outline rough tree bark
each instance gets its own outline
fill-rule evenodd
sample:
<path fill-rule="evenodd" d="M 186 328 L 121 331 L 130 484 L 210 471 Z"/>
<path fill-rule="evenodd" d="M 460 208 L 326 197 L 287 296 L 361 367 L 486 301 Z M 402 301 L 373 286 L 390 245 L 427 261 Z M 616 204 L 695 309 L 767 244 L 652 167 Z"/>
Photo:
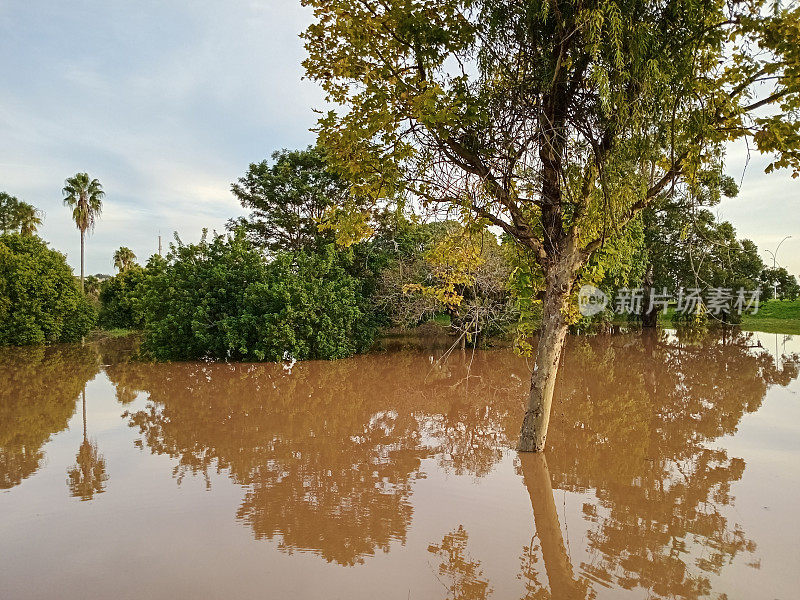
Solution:
<path fill-rule="evenodd" d="M 565 312 L 577 275 L 583 263 L 583 256 L 576 243 L 571 242 L 558 258 L 549 264 L 545 274 L 546 286 L 543 304 L 542 325 L 535 358 L 528 404 L 523 421 L 518 448 L 519 452 L 542 452 L 545 447 L 552 403 L 560 358 L 564 347 L 568 326 Z"/>
<path fill-rule="evenodd" d="M 656 328 L 658 323 L 659 308 L 653 306 L 651 309 L 651 302 L 654 293 L 653 286 L 653 266 L 649 264 L 644 280 L 644 290 L 641 315 L 642 325 L 645 328 Z"/>

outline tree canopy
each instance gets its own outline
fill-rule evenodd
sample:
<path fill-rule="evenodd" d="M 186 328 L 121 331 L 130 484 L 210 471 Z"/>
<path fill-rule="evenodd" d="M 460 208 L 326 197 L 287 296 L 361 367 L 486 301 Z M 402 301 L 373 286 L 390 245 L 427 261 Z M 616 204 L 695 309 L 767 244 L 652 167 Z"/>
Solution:
<path fill-rule="evenodd" d="M 102 211 L 102 200 L 105 195 L 99 180 L 91 178 L 86 172 L 75 175 L 66 179 L 62 192 L 64 205 L 72 209 L 72 218 L 80 232 L 81 247 L 80 280 L 81 291 L 84 291 L 85 245 L 85 234 L 92 231 Z"/>
<path fill-rule="evenodd" d="M 252 241 L 272 252 L 301 250 L 316 245 L 322 240 L 330 241 L 331 236 L 319 231 L 318 226 L 330 207 L 342 203 L 348 192 L 348 185 L 329 168 L 323 152 L 316 148 L 310 147 L 304 150 L 282 150 L 272 153 L 272 163 L 266 160 L 250 165 L 247 173 L 230 187 L 244 208 L 251 210 L 250 216 L 232 220 L 228 228 L 243 227 Z"/>
<path fill-rule="evenodd" d="M 102 211 L 102 200 L 105 194 L 98 179 L 93 179 L 86 173 L 79 173 L 65 180 L 63 191 L 63 204 L 72 209 L 72 218 L 81 232 L 91 231 Z"/>
<path fill-rule="evenodd" d="M 102 282 L 99 293 L 99 300 L 101 304 L 98 321 L 101 326 L 106 328 L 141 329 L 144 325 L 144 299 L 148 274 L 153 272 L 152 268 L 145 269 L 135 264 L 123 270 L 117 275 Z"/>
<path fill-rule="evenodd" d="M 760 281 L 764 298 L 770 299 L 775 297 L 782 300 L 796 300 L 800 295 L 800 286 L 795 276 L 791 274 L 783 267 L 765 268 L 760 275 Z"/>
<path fill-rule="evenodd" d="M 362 281 L 350 274 L 353 257 L 329 247 L 316 253 L 305 252 L 281 253 L 270 262 L 249 242 L 240 230 L 233 236 L 205 235 L 198 244 L 175 243 L 166 260 L 152 257 L 144 293 L 144 348 L 157 359 L 180 359 L 206 358 L 230 360 L 336 359 L 366 350 L 372 343 L 374 331 L 369 300 L 362 290 Z"/>
<path fill-rule="evenodd" d="M 120 272 L 125 271 L 136 264 L 136 256 L 132 250 L 125 246 L 123 246 L 114 252 L 113 259 L 114 267 Z"/>

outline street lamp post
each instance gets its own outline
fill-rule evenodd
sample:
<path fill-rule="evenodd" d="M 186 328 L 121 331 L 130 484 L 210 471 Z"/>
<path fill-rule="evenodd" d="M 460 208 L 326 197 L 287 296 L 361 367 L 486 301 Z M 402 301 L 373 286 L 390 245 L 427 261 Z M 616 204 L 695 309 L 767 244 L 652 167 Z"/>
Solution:
<path fill-rule="evenodd" d="M 791 238 L 793 236 L 789 235 L 784 237 L 778 245 L 774 253 L 766 248 L 765 251 L 771 255 L 773 259 L 773 269 L 777 268 L 777 255 L 779 250 L 781 246 L 786 240 Z"/>

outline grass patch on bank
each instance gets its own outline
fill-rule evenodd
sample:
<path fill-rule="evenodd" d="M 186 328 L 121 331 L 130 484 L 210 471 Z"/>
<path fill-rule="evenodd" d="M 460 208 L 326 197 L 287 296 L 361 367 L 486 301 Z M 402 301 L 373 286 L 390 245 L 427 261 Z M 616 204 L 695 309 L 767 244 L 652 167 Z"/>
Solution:
<path fill-rule="evenodd" d="M 744 315 L 739 326 L 742 330 L 749 331 L 795 335 L 800 335 L 800 299 L 792 301 L 786 300 L 772 300 L 761 302 L 758 313 Z M 673 319 L 675 308 L 671 306 L 667 311 L 659 313 L 659 323 L 661 327 L 671 328 L 675 326 Z M 632 322 L 622 317 L 618 316 L 611 322 L 616 325 L 628 325 Z M 708 325 L 713 326 L 713 320 Z"/>
<path fill-rule="evenodd" d="M 451 323 L 451 316 L 445 313 L 440 313 L 433 317 L 430 321 L 443 327 L 450 327 Z"/>
<path fill-rule="evenodd" d="M 140 333 L 140 331 L 136 329 L 118 328 L 104 329 L 97 329 L 92 332 L 89 337 L 93 339 L 116 338 L 125 337 L 134 334 Z"/>
<path fill-rule="evenodd" d="M 761 304 L 758 313 L 744 316 L 741 326 L 742 330 L 759 331 L 769 333 L 800 334 L 800 299 L 792 301 L 784 300 L 770 300 Z"/>

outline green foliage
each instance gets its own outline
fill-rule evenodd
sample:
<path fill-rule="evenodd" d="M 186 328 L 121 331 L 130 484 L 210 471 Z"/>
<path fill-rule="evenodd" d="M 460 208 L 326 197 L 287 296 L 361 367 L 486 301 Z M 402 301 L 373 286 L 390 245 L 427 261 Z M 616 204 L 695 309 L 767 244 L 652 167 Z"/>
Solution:
<path fill-rule="evenodd" d="M 230 221 L 229 228 L 243 227 L 255 244 L 273 252 L 309 249 L 329 242 L 333 239 L 331 235 L 321 232 L 318 227 L 328 209 L 337 202 L 341 203 L 347 194 L 347 185 L 331 171 L 321 150 L 311 147 L 304 150 L 283 150 L 272 153 L 272 164 L 266 160 L 250 165 L 247 173 L 231 186 L 232 191 L 243 207 L 251 211 L 250 216 Z"/>
<path fill-rule="evenodd" d="M 764 266 L 754 243 L 748 239 L 738 240 L 734 227 L 728 222 L 719 222 L 709 210 L 703 210 L 696 213 L 693 218 L 669 224 L 664 241 L 667 251 L 662 258 L 664 270 L 656 281 L 656 287 L 663 283 L 669 290 L 677 290 L 680 286 L 701 288 L 728 287 L 754 290 L 758 285 L 761 272 Z"/>
<path fill-rule="evenodd" d="M 94 227 L 97 219 L 102 211 L 102 199 L 106 196 L 98 179 L 93 179 L 86 173 L 79 173 L 65 180 L 63 191 L 63 204 L 72 209 L 73 220 L 81 232 L 91 231 Z"/>
<path fill-rule="evenodd" d="M 0 192 L 0 233 L 4 234 L 12 232 L 16 227 L 15 223 L 16 217 L 16 208 L 19 202 L 17 198 L 10 195 L 5 192 Z"/>
<path fill-rule="evenodd" d="M 47 247 L 46 243 L 37 237 L 12 234 L 0 236 L 0 345 L 21 345 L 76 341 L 90 331 L 96 320 L 96 312 L 94 308 L 79 290 L 63 255 Z"/>
<path fill-rule="evenodd" d="M 366 244 L 383 255 L 386 259 L 372 264 L 377 267 L 378 283 L 375 292 L 375 302 L 390 323 L 401 326 L 416 326 L 442 314 L 452 330 L 470 342 L 502 332 L 517 320 L 516 305 L 509 286 L 512 267 L 494 233 L 481 230 L 473 231 L 452 220 L 419 224 L 414 214 L 409 220 L 401 215 L 387 223 L 380 221 L 375 238 Z"/>
<path fill-rule="evenodd" d="M 114 252 L 113 259 L 114 268 L 121 272 L 136 265 L 136 256 L 130 248 L 123 246 Z"/>
<path fill-rule="evenodd" d="M 106 280 L 101 285 L 99 297 L 101 305 L 99 316 L 99 324 L 105 329 L 141 329 L 144 325 L 144 313 L 143 300 L 147 275 L 146 271 L 138 265 L 133 265 L 123 270 L 116 276 Z"/>
<path fill-rule="evenodd" d="M 656 3 L 639 0 L 599 0 L 566 2 L 487 0 L 387 0 L 377 3 L 342 0 L 303 0 L 316 17 L 303 35 L 307 48 L 306 73 L 321 85 L 328 101 L 338 107 L 319 118 L 319 140 L 332 164 L 352 183 L 354 191 L 377 202 L 401 189 L 408 190 L 430 209 L 457 215 L 462 222 L 498 227 L 528 250 L 541 277 L 547 298 L 565 299 L 575 281 L 625 275 L 612 272 L 620 247 L 602 264 L 590 261 L 596 252 L 616 240 L 631 248 L 624 230 L 637 227 L 637 215 L 648 206 L 678 189 L 699 205 L 734 192 L 734 183 L 723 175 L 725 153 L 731 142 L 747 139 L 770 159 L 767 171 L 783 167 L 800 174 L 800 7 L 763 0 L 730 3 L 714 0 Z"/>
<path fill-rule="evenodd" d="M 660 205 L 659 210 L 645 213 L 646 229 L 646 242 L 643 253 L 648 265 L 648 282 L 656 294 L 662 294 L 664 289 L 675 298 L 680 289 L 701 289 L 707 294 L 709 290 L 721 288 L 734 290 L 734 295 L 739 289 L 756 290 L 764 266 L 754 242 L 746 239 L 739 239 L 733 226 L 728 221 L 719 221 L 710 210 L 688 211 L 677 202 L 670 201 Z M 688 315 L 675 313 L 672 321 L 705 321 L 706 315 Z M 737 322 L 741 319 L 737 311 L 722 312 L 721 318 L 727 322 Z"/>
<path fill-rule="evenodd" d="M 369 298 L 362 293 L 362 281 L 351 274 L 353 267 L 353 254 L 335 250 L 331 245 L 319 253 L 284 254 L 269 265 L 266 285 L 263 289 L 264 293 L 253 298 L 255 312 L 263 314 L 262 326 L 266 334 L 262 351 L 267 358 L 276 359 L 288 355 L 301 360 L 317 358 L 326 359 L 342 358 L 367 350 L 371 345 L 375 335 Z"/>
<path fill-rule="evenodd" d="M 742 328 L 747 330 L 800 335 L 800 300 L 770 300 L 761 304 L 757 313 L 745 315 L 742 321 Z"/>
<path fill-rule="evenodd" d="M 154 272 L 147 279 L 145 297 L 145 338 L 142 347 L 157 359 L 180 359 L 203 358 L 239 360 L 326 359 L 342 358 L 367 349 L 373 340 L 374 332 L 368 300 L 363 294 L 361 282 L 350 274 L 353 256 L 327 247 L 318 253 L 281 253 L 269 264 L 240 231 L 229 237 L 215 235 L 209 240 L 206 235 L 196 244 L 177 243 L 161 266 L 150 265 Z"/>

